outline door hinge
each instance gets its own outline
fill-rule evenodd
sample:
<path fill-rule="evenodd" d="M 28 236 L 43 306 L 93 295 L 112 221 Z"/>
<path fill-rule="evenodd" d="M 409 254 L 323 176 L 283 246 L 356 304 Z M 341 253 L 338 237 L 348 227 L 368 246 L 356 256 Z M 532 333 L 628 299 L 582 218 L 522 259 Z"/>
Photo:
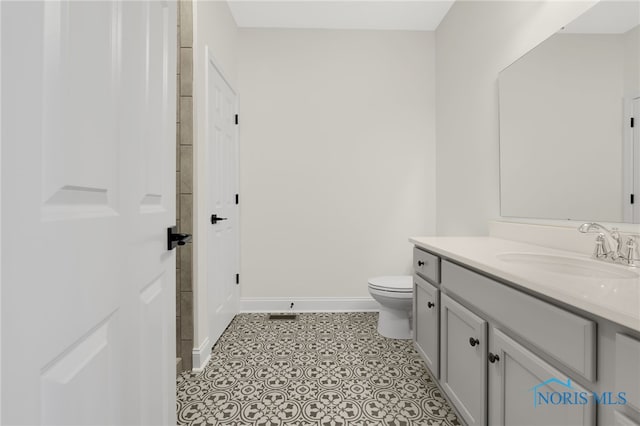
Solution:
<path fill-rule="evenodd" d="M 235 124 L 238 125 L 239 123 L 239 119 L 238 114 L 235 114 Z"/>
<path fill-rule="evenodd" d="M 630 120 L 630 127 L 633 128 L 634 128 L 634 117 L 631 117 Z"/>
<path fill-rule="evenodd" d="M 239 203 L 239 194 L 235 194 L 235 204 L 238 205 Z"/>
<path fill-rule="evenodd" d="M 634 194 L 630 194 L 630 204 L 634 204 Z"/>
<path fill-rule="evenodd" d="M 239 280 L 239 274 L 236 274 L 236 284 L 239 284 L 240 280 L 239 282 L 240 278 Z"/>

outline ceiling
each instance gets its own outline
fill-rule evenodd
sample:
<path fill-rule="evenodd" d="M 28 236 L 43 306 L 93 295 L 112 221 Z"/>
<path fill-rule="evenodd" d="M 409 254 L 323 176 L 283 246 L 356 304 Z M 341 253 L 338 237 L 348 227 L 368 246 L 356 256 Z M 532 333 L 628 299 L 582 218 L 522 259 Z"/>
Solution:
<path fill-rule="evenodd" d="M 229 7 L 238 27 L 243 28 L 285 28 L 308 29 L 347 29 L 370 30 L 406 30 L 429 31 L 435 30 L 448 11 L 454 0 L 415 0 L 411 1 L 395 0 L 378 1 L 354 0 L 333 1 L 329 0 L 289 0 L 281 1 L 259 0 L 228 0 Z"/>
<path fill-rule="evenodd" d="M 603 0 L 596 4 L 572 22 L 566 25 L 563 29 L 565 33 L 588 34 L 618 34 L 626 32 L 640 24 L 640 3 L 636 0 L 615 1 Z"/>

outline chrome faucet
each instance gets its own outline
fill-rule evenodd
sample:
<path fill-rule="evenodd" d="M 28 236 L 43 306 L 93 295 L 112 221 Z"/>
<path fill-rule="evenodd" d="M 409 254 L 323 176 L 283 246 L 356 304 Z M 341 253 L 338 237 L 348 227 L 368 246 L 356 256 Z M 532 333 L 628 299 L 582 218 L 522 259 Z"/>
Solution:
<path fill-rule="evenodd" d="M 628 266 L 638 266 L 635 261 L 640 261 L 640 255 L 638 251 L 638 243 L 634 235 L 627 235 L 623 244 L 623 237 L 617 228 L 608 229 L 602 225 L 594 222 L 588 222 L 581 225 L 578 229 L 582 233 L 597 233 L 596 244 L 593 254 L 593 258 L 618 263 L 624 264 Z M 615 249 L 610 248 L 614 245 Z"/>

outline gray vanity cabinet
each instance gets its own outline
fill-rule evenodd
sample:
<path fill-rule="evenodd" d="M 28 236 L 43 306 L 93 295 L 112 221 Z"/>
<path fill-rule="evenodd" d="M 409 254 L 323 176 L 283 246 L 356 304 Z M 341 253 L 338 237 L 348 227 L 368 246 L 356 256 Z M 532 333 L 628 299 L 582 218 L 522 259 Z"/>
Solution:
<path fill-rule="evenodd" d="M 640 426 L 640 330 L 627 328 L 589 313 L 525 291 L 509 281 L 503 281 L 470 265 L 415 247 L 414 252 L 415 273 L 414 278 L 414 309 L 415 345 L 435 377 L 438 378 L 437 355 L 439 338 L 439 384 L 465 425 L 505 425 Z M 439 331 L 436 317 L 439 308 Z"/>
<path fill-rule="evenodd" d="M 444 294 L 441 294 L 441 357 L 440 384 L 458 410 L 463 419 L 469 426 L 486 424 L 487 390 L 487 322 Z"/>
<path fill-rule="evenodd" d="M 496 328 L 492 328 L 490 335 L 490 346 L 488 370 L 489 388 L 489 425 L 543 425 L 586 426 L 595 424 L 595 411 L 592 401 L 585 405 L 550 404 L 542 398 L 537 398 L 538 394 L 548 397 L 550 392 L 562 393 L 567 391 L 587 394 L 587 390 L 582 387 Z"/>
<path fill-rule="evenodd" d="M 434 286 L 416 274 L 414 277 L 414 337 L 415 347 L 422 357 L 435 379 L 439 379 L 439 290 Z"/>

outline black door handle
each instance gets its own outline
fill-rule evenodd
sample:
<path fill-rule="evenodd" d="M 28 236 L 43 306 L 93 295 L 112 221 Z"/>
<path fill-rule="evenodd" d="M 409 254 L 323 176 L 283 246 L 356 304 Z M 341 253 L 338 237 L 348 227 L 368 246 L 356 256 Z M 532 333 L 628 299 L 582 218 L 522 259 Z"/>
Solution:
<path fill-rule="evenodd" d="M 422 261 L 418 261 L 417 263 L 419 267 L 423 266 L 424 264 L 424 262 Z"/>
<path fill-rule="evenodd" d="M 219 221 L 228 220 L 228 218 L 220 217 L 219 218 L 216 214 L 212 214 L 211 217 L 211 222 L 212 224 L 216 224 Z"/>
<path fill-rule="evenodd" d="M 469 340 L 470 345 L 473 347 L 474 347 L 480 343 L 478 339 L 471 337 Z"/>
<path fill-rule="evenodd" d="M 436 305 L 432 302 L 428 302 L 427 305 L 428 308 L 431 308 L 435 306 Z"/>
<path fill-rule="evenodd" d="M 494 354 L 490 352 L 488 355 L 488 359 L 490 363 L 494 363 L 500 360 L 500 359 L 499 355 L 495 354 Z"/>
<path fill-rule="evenodd" d="M 171 250 L 179 245 L 181 246 L 192 240 L 192 235 L 184 233 L 177 233 L 177 228 L 178 227 L 175 226 L 167 228 L 167 249 Z"/>

